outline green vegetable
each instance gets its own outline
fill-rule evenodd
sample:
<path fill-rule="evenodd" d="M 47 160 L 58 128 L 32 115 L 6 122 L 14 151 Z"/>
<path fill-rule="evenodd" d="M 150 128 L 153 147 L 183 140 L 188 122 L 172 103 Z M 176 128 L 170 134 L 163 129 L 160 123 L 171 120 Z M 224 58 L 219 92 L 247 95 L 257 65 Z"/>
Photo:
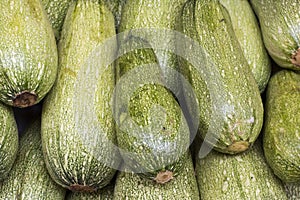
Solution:
<path fill-rule="evenodd" d="M 252 6 L 259 20 L 262 33 L 264 43 L 269 54 L 278 65 L 282 67 L 290 69 L 299 70 L 300 68 L 300 31 L 299 27 L 300 17 L 299 13 L 300 11 L 300 5 L 298 0 L 250 0 Z"/>
<path fill-rule="evenodd" d="M 40 120 L 36 120 L 29 128 L 26 132 L 21 138 L 20 143 L 20 147 L 16 161 L 8 177 L 0 186 L 0 199 L 7 199 L 11 200 L 16 199 L 28 199 L 49 200 L 47 199 L 63 200 L 65 196 L 66 190 L 61 187 L 54 182 L 49 175 L 45 165 L 43 155 L 41 142 L 40 129 Z"/>
<path fill-rule="evenodd" d="M 272 76 L 268 85 L 267 89 L 265 107 L 265 118 L 263 134 L 264 137 L 263 144 L 265 155 L 268 163 L 274 171 L 277 176 L 285 182 L 300 182 L 300 126 L 298 125 L 300 122 L 299 104 L 297 103 L 300 97 L 300 74 L 287 70 L 283 70 Z"/>
<path fill-rule="evenodd" d="M 116 142 L 115 127 L 112 112 L 112 107 L 109 102 L 111 101 L 115 82 L 115 70 L 113 65 L 106 66 L 103 59 L 112 59 L 117 49 L 117 40 L 115 36 L 115 32 L 114 19 L 112 13 L 107 9 L 105 5 L 96 1 L 89 1 L 79 0 L 70 6 L 65 20 L 59 45 L 59 69 L 58 78 L 53 88 L 45 100 L 42 115 L 42 136 L 43 148 L 47 167 L 53 179 L 62 186 L 74 191 L 93 191 L 103 187 L 108 184 L 114 175 L 120 162 L 117 150 L 114 144 Z M 104 41 L 112 36 L 110 46 L 99 55 L 98 48 Z"/>
<path fill-rule="evenodd" d="M 296 200 L 300 199 L 300 183 L 284 183 L 285 190 L 287 194 L 288 200 Z"/>
<path fill-rule="evenodd" d="M 199 115 L 199 132 L 202 138 L 217 150 L 221 152 L 233 154 L 245 151 L 251 146 L 258 136 L 262 127 L 263 119 L 263 109 L 262 100 L 257 85 L 239 45 L 233 30 L 228 13 L 220 3 L 216 0 L 198 0 L 187 2 L 183 10 L 182 19 L 182 32 L 194 40 L 194 44 L 183 43 L 181 47 L 185 52 L 184 58 L 189 58 L 181 61 L 181 72 L 190 83 L 194 90 L 198 105 L 192 104 L 187 101 L 187 107 L 194 118 Z M 184 96 L 189 97 L 193 95 L 188 91 L 184 91 Z M 199 113 L 195 112 L 197 105 L 199 108 Z"/>
<path fill-rule="evenodd" d="M 96 191 L 96 192 L 87 193 L 83 192 L 72 192 L 68 194 L 66 200 L 113 200 L 114 186 L 115 185 L 109 185 L 105 187 Z"/>
<path fill-rule="evenodd" d="M 48 93 L 55 81 L 57 73 L 57 50 L 56 43 L 53 31 L 46 15 L 44 9 L 39 0 L 2 0 L 0 4 L 0 91 L 0 100 L 6 104 L 18 107 L 27 107 L 38 103 Z"/>
<path fill-rule="evenodd" d="M 1 126 L 0 133 L 0 181 L 4 180 L 7 176 L 12 167 L 16 157 L 18 149 L 18 131 L 12 108 L 8 107 L 8 106 L 1 103 L 0 104 L 0 128 Z"/>
<path fill-rule="evenodd" d="M 251 7 L 250 3 L 246 0 L 234 0 L 236 1 L 228 0 L 220 0 L 221 4 L 225 7 L 229 14 L 235 34 L 238 40 L 244 55 L 247 60 L 258 86 L 261 93 L 264 91 L 270 77 L 271 71 L 271 63 L 263 42 L 261 31 L 258 25 L 256 17 Z"/>

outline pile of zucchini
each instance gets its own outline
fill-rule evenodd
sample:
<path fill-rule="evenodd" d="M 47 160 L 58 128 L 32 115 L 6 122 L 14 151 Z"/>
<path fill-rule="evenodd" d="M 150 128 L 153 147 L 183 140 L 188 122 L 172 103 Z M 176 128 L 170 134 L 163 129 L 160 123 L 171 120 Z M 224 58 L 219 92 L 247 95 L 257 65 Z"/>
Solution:
<path fill-rule="evenodd" d="M 28 199 L 107 200 L 161 200 L 260 199 L 293 200 L 300 199 L 300 111 L 300 29 L 300 0 L 100 0 L 1 0 L 0 8 L 0 200 Z"/>

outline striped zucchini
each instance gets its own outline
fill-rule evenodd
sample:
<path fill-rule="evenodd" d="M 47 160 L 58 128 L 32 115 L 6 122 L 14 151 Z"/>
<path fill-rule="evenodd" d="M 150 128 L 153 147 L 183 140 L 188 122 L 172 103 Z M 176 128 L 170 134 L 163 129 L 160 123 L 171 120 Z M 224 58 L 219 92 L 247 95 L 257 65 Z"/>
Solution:
<path fill-rule="evenodd" d="M 255 14 L 251 7 L 250 3 L 246 0 L 234 0 L 236 1 L 228 0 L 220 0 L 221 4 L 225 7 L 229 14 L 235 34 L 238 40 L 244 55 L 247 60 L 258 86 L 261 93 L 264 91 L 270 77 L 271 71 L 271 63 L 263 42 L 260 28 L 259 28 Z"/>
<path fill-rule="evenodd" d="M 120 23 L 121 17 L 121 16 L 123 8 L 123 7 L 125 4 L 127 0 L 105 0 L 105 1 L 107 5 L 107 6 L 114 15 L 115 19 L 115 24 L 117 30 Z"/>
<path fill-rule="evenodd" d="M 14 118 L 14 114 L 12 108 L 8 107 L 8 106 L 1 103 L 0 104 L 0 128 L 1 126 L 0 133 L 0 182 L 6 178 L 8 174 L 12 167 L 17 155 L 19 141 L 18 143 L 18 131 L 16 122 Z"/>
<path fill-rule="evenodd" d="M 259 140 L 248 151 L 237 155 L 233 155 L 223 154 L 213 150 L 205 158 L 201 159 L 197 158 L 196 165 L 196 175 L 198 183 L 201 199 L 213 200 L 214 199 L 222 200 L 235 199 L 246 199 L 253 200 L 251 199 L 263 200 L 267 199 L 278 200 L 285 200 L 287 199 L 282 182 L 275 176 L 267 164 L 263 155 L 263 151 Z"/>
<path fill-rule="evenodd" d="M 74 0 L 41 0 L 42 4 L 43 4 L 54 32 L 56 38 L 59 39 L 60 34 L 63 24 L 68 8 L 70 5 Z"/>
<path fill-rule="evenodd" d="M 158 184 L 150 180 L 141 177 L 136 174 L 127 171 L 123 171 L 118 174 L 116 181 L 114 196 L 114 200 L 136 199 L 141 200 L 156 200 L 160 199 L 173 200 L 199 200 L 199 193 L 195 176 L 194 171 L 192 160 L 190 154 L 184 165 L 183 170 L 180 174 L 168 183 L 164 184 Z"/>
<path fill-rule="evenodd" d="M 193 46 L 181 46 L 185 52 L 184 58 L 188 58 L 190 60 L 181 62 L 181 72 L 190 83 L 194 90 L 199 109 L 199 132 L 202 138 L 217 150 L 221 152 L 233 154 L 245 151 L 251 146 L 258 136 L 262 127 L 263 119 L 263 109 L 262 100 L 257 85 L 239 45 L 233 30 L 228 13 L 218 0 L 194 0 L 186 3 L 183 10 L 182 19 L 182 32 L 194 40 Z M 188 108 L 193 115 L 196 105 L 188 103 Z M 187 97 L 194 95 L 184 90 L 184 95 Z"/>
<path fill-rule="evenodd" d="M 284 183 L 284 187 L 287 194 L 288 200 L 299 200 L 300 198 L 300 183 Z"/>
<path fill-rule="evenodd" d="M 57 49 L 54 34 L 43 7 L 39 0 L 2 0 L 0 4 L 0 91 L 0 100 L 6 104 L 18 107 L 27 107 L 36 104 L 46 95 L 53 85 L 55 81 L 57 73 Z"/>
<path fill-rule="evenodd" d="M 65 20 L 59 45 L 59 69 L 58 78 L 53 88 L 45 100 L 42 113 L 42 138 L 44 154 L 48 170 L 55 181 L 62 186 L 74 191 L 93 191 L 108 184 L 114 175 L 118 166 L 120 161 L 117 150 L 114 144 L 116 140 L 115 129 L 112 112 L 112 107 L 109 102 L 111 102 L 115 81 L 114 65 L 105 66 L 102 61 L 105 59 L 112 59 L 117 49 L 117 40 L 115 36 L 115 32 L 114 19 L 112 14 L 103 3 L 95 0 L 91 1 L 79 0 L 70 6 Z M 102 57 L 92 53 L 111 36 L 110 45 L 103 53 Z"/>
<path fill-rule="evenodd" d="M 300 182 L 300 125 L 299 127 L 300 119 L 299 107 L 298 101 L 300 97 L 300 74 L 287 70 L 282 70 L 271 77 L 270 81 L 267 88 L 265 107 L 265 119 L 263 132 L 264 140 L 263 146 L 267 161 L 278 177 L 285 182 Z"/>
<path fill-rule="evenodd" d="M 27 199 L 46 200 L 51 199 L 60 200 L 64 200 L 65 196 L 66 190 L 55 183 L 51 178 L 46 168 L 44 161 L 41 142 L 40 129 L 40 120 L 36 120 L 29 128 L 26 132 L 21 138 L 20 143 L 20 147 L 16 161 L 7 179 L 6 178 L 0 187 L 0 199 L 5 200 L 23 200 Z"/>
<path fill-rule="evenodd" d="M 184 162 L 186 162 L 184 155 L 189 146 L 189 129 L 187 123 L 180 107 L 173 95 L 164 85 L 164 79 L 153 49 L 149 48 L 149 44 L 143 39 L 129 34 L 128 37 L 122 41 L 119 52 L 121 56 L 117 61 L 117 80 L 115 108 L 115 113 L 117 124 L 117 136 L 118 146 L 122 149 L 121 154 L 126 164 L 135 172 L 144 177 L 150 178 L 162 183 L 167 182 L 174 177 L 180 172 Z M 139 49 L 140 45 L 145 48 Z M 131 49 L 135 50 L 125 53 Z M 167 176 L 160 176 L 165 173 Z"/>
<path fill-rule="evenodd" d="M 100 189 L 95 192 L 88 193 L 84 192 L 71 192 L 67 195 L 66 200 L 113 200 L 114 189 L 114 185 L 109 185 L 105 187 L 101 189 Z"/>
<path fill-rule="evenodd" d="M 300 7 L 299 0 L 250 0 L 252 6 L 259 20 L 264 42 L 264 43 L 269 54 L 278 65 L 285 68 L 297 70 L 300 70 L 300 31 L 299 27 L 300 19 Z"/>

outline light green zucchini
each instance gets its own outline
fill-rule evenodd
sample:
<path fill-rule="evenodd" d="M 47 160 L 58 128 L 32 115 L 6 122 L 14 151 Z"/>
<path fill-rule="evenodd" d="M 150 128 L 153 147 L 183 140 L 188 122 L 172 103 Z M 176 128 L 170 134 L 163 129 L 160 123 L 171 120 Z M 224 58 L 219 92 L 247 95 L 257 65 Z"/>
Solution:
<path fill-rule="evenodd" d="M 114 189 L 114 185 L 109 185 L 105 187 L 94 192 L 89 193 L 85 192 L 71 192 L 67 195 L 66 200 L 113 200 Z"/>

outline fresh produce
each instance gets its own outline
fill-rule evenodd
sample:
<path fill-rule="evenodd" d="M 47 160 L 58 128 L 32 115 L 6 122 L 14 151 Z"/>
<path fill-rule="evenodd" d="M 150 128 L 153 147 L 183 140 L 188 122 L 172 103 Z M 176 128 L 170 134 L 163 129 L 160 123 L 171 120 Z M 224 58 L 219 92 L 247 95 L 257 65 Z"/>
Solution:
<path fill-rule="evenodd" d="M 54 34 L 48 19 L 45 13 L 44 9 L 39 0 L 2 0 L 0 4 L 0 77 L 0 100 L 5 103 L 17 107 L 25 107 L 33 105 L 39 102 L 48 92 L 51 88 L 55 80 L 57 72 L 57 49 Z"/>
<path fill-rule="evenodd" d="M 217 150 L 224 153 L 235 154 L 247 150 L 257 138 L 262 127 L 263 119 L 263 109 L 262 100 L 256 83 L 245 58 L 242 52 L 233 30 L 228 13 L 218 0 L 197 0 L 187 2 L 184 7 L 182 17 L 182 32 L 194 40 L 196 44 L 193 46 L 182 46 L 185 50 L 185 58 L 189 58 L 189 61 L 182 61 L 180 67 L 182 72 L 193 88 L 197 101 L 199 109 L 199 126 L 199 132 L 204 140 Z M 195 112 L 194 112 L 196 105 L 188 103 L 188 108 L 195 117 Z M 187 97 L 193 95 L 185 91 L 184 94 Z M 197 47 L 198 42 L 200 46 Z"/>
<path fill-rule="evenodd" d="M 220 200 L 235 199 L 278 199 L 283 200 L 287 199 L 285 191 L 282 183 L 273 173 L 265 161 L 261 144 L 257 142 L 246 152 L 236 155 L 231 155 L 223 154 L 213 150 L 205 158 L 201 159 L 197 158 L 196 165 L 196 175 L 198 183 L 201 199 L 216 199 Z"/>
<path fill-rule="evenodd" d="M 105 0 L 105 2 L 107 5 L 107 6 L 113 14 L 115 18 L 115 24 L 117 30 L 120 23 L 123 7 L 125 4 L 127 0 Z"/>
<path fill-rule="evenodd" d="M 234 0 L 236 1 L 228 0 L 220 0 L 221 4 L 225 7 L 229 14 L 235 34 L 238 40 L 244 55 L 247 60 L 258 86 L 261 93 L 264 91 L 270 77 L 271 71 L 271 63 L 263 42 L 261 32 L 257 22 L 257 20 L 253 10 L 252 9 L 250 3 L 246 0 Z"/>
<path fill-rule="evenodd" d="M 300 198 L 300 183 L 284 183 L 284 187 L 287 194 L 288 200 L 299 200 Z"/>
<path fill-rule="evenodd" d="M 74 0 L 41 0 L 42 3 L 48 16 L 49 20 L 50 21 L 56 38 L 59 39 L 60 34 L 63 24 L 68 8 L 70 5 Z"/>
<path fill-rule="evenodd" d="M 120 161 L 117 150 L 114 144 L 116 140 L 115 129 L 112 112 L 112 108 L 109 103 L 111 101 L 115 82 L 115 78 L 114 67 L 111 65 L 105 66 L 101 60 L 112 58 L 116 52 L 117 42 L 116 37 L 111 40 L 111 45 L 106 49 L 103 55 L 95 58 L 97 54 L 93 54 L 105 39 L 115 36 L 115 32 L 114 19 L 112 14 L 103 3 L 96 1 L 89 1 L 79 0 L 70 6 L 65 20 L 59 45 L 59 67 L 58 78 L 53 88 L 45 100 L 42 113 L 42 137 L 43 149 L 47 167 L 52 178 L 60 185 L 74 191 L 93 191 L 108 184 L 114 175 Z M 83 75 L 84 80 L 81 79 Z"/>
<path fill-rule="evenodd" d="M 299 50 L 300 32 L 299 26 L 300 20 L 300 5 L 298 0 L 250 0 L 252 6 L 259 20 L 264 42 L 269 54 L 278 65 L 282 67 L 290 69 L 299 70 L 300 68 L 300 48 Z"/>
<path fill-rule="evenodd" d="M 155 200 L 160 199 L 177 200 L 181 199 L 188 200 L 199 200 L 199 192 L 197 188 L 197 184 L 196 179 L 194 174 L 194 170 L 192 160 L 190 154 L 184 165 L 183 171 L 176 177 L 169 182 L 165 184 L 158 184 L 151 180 L 145 179 L 131 172 L 125 171 L 120 172 L 117 177 L 115 188 L 114 196 L 114 200 L 132 199 L 145 200 Z"/>
<path fill-rule="evenodd" d="M 300 123 L 300 115 L 299 111 L 300 107 L 297 103 L 300 97 L 300 75 L 292 71 L 284 70 L 272 76 L 267 88 L 265 107 L 265 120 L 263 133 L 264 139 L 263 147 L 266 159 L 268 163 L 274 171 L 274 172 L 279 178 L 285 182 L 300 182 L 300 128 L 298 124 Z"/>
<path fill-rule="evenodd" d="M 18 131 L 12 108 L 8 107 L 8 106 L 1 103 L 0 104 L 0 128 L 1 126 L 0 133 L 0 182 L 6 178 L 8 174 L 12 167 L 16 157 L 18 149 Z"/>
<path fill-rule="evenodd" d="M 66 200 L 113 200 L 114 186 L 115 185 L 109 185 L 103 188 L 98 190 L 99 191 L 89 193 L 81 192 L 72 192 L 67 195 Z"/>
<path fill-rule="evenodd" d="M 177 57 L 174 53 L 165 49 L 175 49 L 175 32 L 170 34 L 170 30 L 176 30 L 178 25 L 177 24 L 180 17 L 183 4 L 188 0 L 175 0 L 171 1 L 151 0 L 153 1 L 145 0 L 127 0 L 125 6 L 124 4 L 120 25 L 118 30 L 120 34 L 125 31 L 129 31 L 129 34 L 134 34 L 138 35 L 140 33 L 147 42 L 152 46 L 154 50 L 166 82 L 165 85 L 171 88 L 172 91 L 177 97 L 180 93 L 180 85 L 178 73 L 174 73 L 174 70 L 178 70 L 178 64 Z M 164 38 L 163 45 L 162 43 L 163 48 L 157 49 L 157 43 L 159 36 Z M 131 29 L 141 29 L 136 33 L 132 33 Z"/>
<path fill-rule="evenodd" d="M 121 153 L 125 162 L 134 172 L 138 173 L 142 176 L 155 180 L 159 183 L 167 182 L 177 175 L 180 171 L 185 161 L 185 153 L 189 146 L 189 129 L 187 123 L 180 107 L 173 95 L 164 85 L 164 79 L 153 49 L 149 48 L 139 49 L 138 46 L 149 46 L 149 44 L 141 38 L 130 35 L 122 43 L 119 52 L 121 56 L 117 62 L 117 81 L 118 87 L 116 88 L 115 113 L 117 124 L 117 136 L 118 146 L 122 149 Z M 127 53 L 129 49 L 134 49 Z"/>
<path fill-rule="evenodd" d="M 40 131 L 40 120 L 36 120 L 21 138 L 20 143 L 20 147 L 16 161 L 8 177 L 0 186 L 0 199 L 6 200 L 23 199 L 28 199 L 49 200 L 47 199 L 63 200 L 65 196 L 66 191 L 61 187 L 54 182 L 49 175 L 44 162 L 41 142 Z"/>

